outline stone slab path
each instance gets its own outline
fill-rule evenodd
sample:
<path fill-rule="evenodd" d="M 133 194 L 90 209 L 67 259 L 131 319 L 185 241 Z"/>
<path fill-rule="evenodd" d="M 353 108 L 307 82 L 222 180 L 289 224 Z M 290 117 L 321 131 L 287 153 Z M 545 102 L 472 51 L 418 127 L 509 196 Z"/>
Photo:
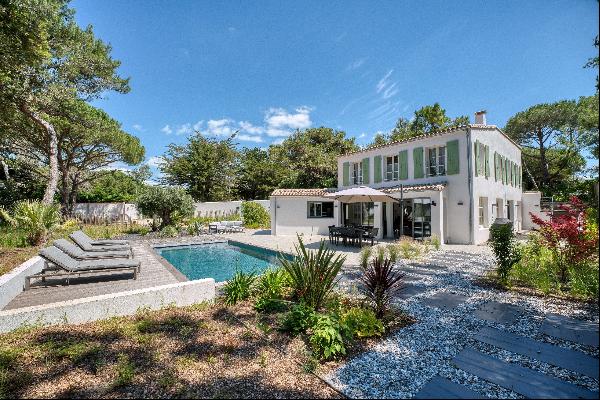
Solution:
<path fill-rule="evenodd" d="M 445 378 L 438 376 L 436 376 L 428 382 L 414 398 L 421 399 L 477 399 L 482 398 L 480 394 L 462 385 L 453 382 Z"/>
<path fill-rule="evenodd" d="M 397 305 L 415 318 L 417 322 L 394 333 L 371 349 L 350 360 L 325 377 L 337 388 L 351 398 L 377 397 L 384 398 L 598 398 L 598 306 L 547 298 L 535 297 L 478 286 L 473 283 L 477 277 L 486 273 L 494 263 L 490 256 L 452 251 L 434 253 L 428 260 L 421 262 L 404 262 L 398 267 L 411 279 L 397 299 Z"/>
<path fill-rule="evenodd" d="M 598 324 L 578 320 L 555 314 L 549 314 L 546 317 L 540 329 L 541 332 L 550 336 L 578 343 L 583 345 L 599 347 L 599 341 Z"/>
<path fill-rule="evenodd" d="M 515 364 L 509 363 L 470 348 L 466 348 L 454 358 L 453 363 L 462 370 L 492 382 L 529 398 L 545 398 L 549 399 L 560 398 L 576 398 L 591 399 L 598 398 L 598 394 L 539 372 Z"/>
<path fill-rule="evenodd" d="M 580 373 L 598 380 L 599 370 L 599 360 L 582 352 L 545 343 L 490 327 L 483 327 L 474 337 L 476 340 L 519 354 L 566 369 Z"/>

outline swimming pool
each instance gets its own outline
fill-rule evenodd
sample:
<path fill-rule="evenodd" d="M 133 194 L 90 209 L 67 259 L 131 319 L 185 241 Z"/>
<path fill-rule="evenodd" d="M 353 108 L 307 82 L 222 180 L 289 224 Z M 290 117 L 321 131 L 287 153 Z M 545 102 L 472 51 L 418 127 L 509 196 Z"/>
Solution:
<path fill-rule="evenodd" d="M 154 248 L 157 252 L 190 280 L 206 278 L 214 278 L 216 282 L 226 281 L 232 277 L 238 269 L 247 273 L 253 271 L 259 274 L 271 266 L 277 265 L 277 252 L 270 250 L 237 242 L 231 241 L 227 242 L 211 243 L 173 247 Z M 291 258 L 289 254 L 284 254 L 286 258 Z"/>

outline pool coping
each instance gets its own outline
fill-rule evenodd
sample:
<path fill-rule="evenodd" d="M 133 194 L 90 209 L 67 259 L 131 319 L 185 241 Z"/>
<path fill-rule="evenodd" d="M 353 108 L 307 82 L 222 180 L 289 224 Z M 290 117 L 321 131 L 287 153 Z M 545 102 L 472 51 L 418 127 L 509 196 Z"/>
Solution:
<path fill-rule="evenodd" d="M 219 240 L 196 242 L 176 243 L 178 242 L 166 243 L 153 245 L 149 244 L 148 245 L 152 250 L 158 261 L 171 273 L 172 273 L 179 282 L 191 282 L 203 279 L 215 279 L 213 278 L 200 278 L 195 280 L 191 280 L 187 277 L 167 260 L 157 251 L 158 249 L 177 248 L 183 248 L 193 246 L 209 244 L 224 243 L 228 244 L 232 243 L 234 246 L 236 243 L 242 245 L 270 251 L 276 253 L 280 253 L 295 257 L 295 255 L 289 252 L 276 250 L 269 248 L 230 239 L 219 239 Z M 219 289 L 226 285 L 228 281 L 215 282 L 215 287 Z"/>

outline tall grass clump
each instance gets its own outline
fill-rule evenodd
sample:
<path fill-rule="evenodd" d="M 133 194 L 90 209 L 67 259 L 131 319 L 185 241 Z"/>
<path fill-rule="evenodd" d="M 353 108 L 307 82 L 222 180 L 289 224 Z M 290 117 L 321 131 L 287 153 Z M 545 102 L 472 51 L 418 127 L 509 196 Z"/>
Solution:
<path fill-rule="evenodd" d="M 359 254 L 360 266 L 365 270 L 368 266 L 369 261 L 371 256 L 373 252 L 373 248 L 371 246 L 367 246 L 362 248 Z"/>
<path fill-rule="evenodd" d="M 231 279 L 227 282 L 223 288 L 224 298 L 225 305 L 234 305 L 240 301 L 246 300 L 251 296 L 254 285 L 256 281 L 256 274 L 253 272 L 248 273 L 238 270 Z"/>
<path fill-rule="evenodd" d="M 17 203 L 14 207 L 12 215 L 0 208 L 0 217 L 5 220 L 14 227 L 25 232 L 27 237 L 27 240 L 30 245 L 39 245 L 45 242 L 50 232 L 57 227 L 60 222 L 61 217 L 60 212 L 60 206 L 57 204 L 47 204 L 37 201 L 24 200 Z"/>
<path fill-rule="evenodd" d="M 282 256 L 279 256 L 279 262 L 282 268 L 288 273 L 293 294 L 297 300 L 301 300 L 308 306 L 316 310 L 322 307 L 326 297 L 332 290 L 336 283 L 336 278 L 345 260 L 345 256 L 338 255 L 332 250 L 328 249 L 324 241 L 321 240 L 318 251 L 311 251 L 306 249 L 300 236 L 298 236 L 298 242 L 295 246 L 296 255 L 291 261 Z"/>

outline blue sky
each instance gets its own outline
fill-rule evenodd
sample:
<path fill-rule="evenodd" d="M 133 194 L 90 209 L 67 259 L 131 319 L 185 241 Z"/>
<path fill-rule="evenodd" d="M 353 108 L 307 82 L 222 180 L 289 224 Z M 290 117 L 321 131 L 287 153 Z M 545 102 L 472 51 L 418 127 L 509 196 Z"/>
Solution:
<path fill-rule="evenodd" d="M 581 68 L 594 53 L 593 39 L 598 32 L 598 2 L 594 0 L 562 1 L 504 1 L 500 2 L 390 1 L 154 1 L 76 0 L 72 2 L 79 25 L 93 24 L 97 36 L 113 45 L 113 56 L 121 61 L 120 74 L 131 77 L 131 92 L 125 95 L 110 93 L 96 103 L 123 124 L 125 130 L 142 138 L 151 165 L 169 143 L 181 143 L 195 129 L 212 136 L 223 136 L 240 128 L 239 146 L 264 147 L 281 140 L 295 129 L 321 125 L 344 130 L 360 144 L 367 144 L 378 131 L 390 131 L 398 117 L 411 117 L 414 109 L 438 101 L 450 116 L 469 115 L 480 109 L 488 110 L 488 122 L 503 127 L 510 116 L 534 104 L 594 94 L 595 71 Z"/>

